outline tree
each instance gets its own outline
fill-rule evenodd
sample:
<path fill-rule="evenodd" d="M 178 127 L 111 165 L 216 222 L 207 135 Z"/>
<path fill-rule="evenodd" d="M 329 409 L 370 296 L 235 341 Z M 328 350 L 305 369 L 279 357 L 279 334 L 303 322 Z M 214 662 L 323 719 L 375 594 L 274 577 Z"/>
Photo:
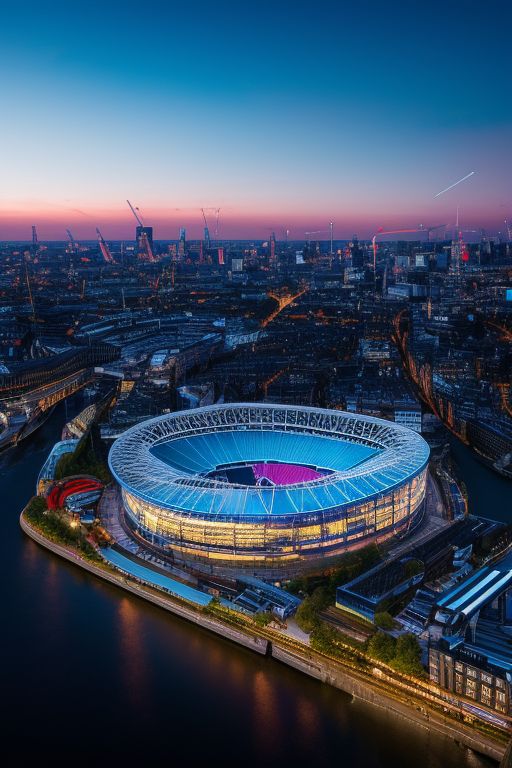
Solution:
<path fill-rule="evenodd" d="M 34 521 L 41 517 L 45 513 L 47 509 L 47 503 L 45 498 L 41 496 L 34 496 L 29 502 L 26 508 L 25 513 L 28 519 Z"/>
<path fill-rule="evenodd" d="M 329 590 L 325 587 L 320 586 L 316 588 L 310 596 L 304 599 L 298 608 L 295 616 L 298 626 L 305 632 L 309 633 L 319 625 L 320 620 L 318 615 L 324 608 L 328 606 L 331 601 Z"/>
<path fill-rule="evenodd" d="M 355 552 L 349 552 L 341 557 L 336 568 L 329 573 L 329 587 L 334 592 L 337 587 L 350 581 L 368 570 L 381 561 L 381 556 L 378 547 L 374 544 L 370 544 L 365 547 Z"/>
<path fill-rule="evenodd" d="M 317 611 L 321 611 L 329 605 L 331 601 L 331 597 L 329 592 L 327 588 L 323 586 L 318 586 L 312 593 L 310 598 L 314 607 Z"/>
<path fill-rule="evenodd" d="M 393 618 L 388 611 L 383 611 L 385 612 L 376 613 L 374 619 L 375 625 L 382 629 L 387 630 L 392 630 L 395 625 Z"/>
<path fill-rule="evenodd" d="M 323 622 L 319 622 L 313 630 L 311 634 L 311 646 L 316 650 L 329 655 L 337 655 L 339 652 L 337 645 L 339 638 L 338 632 L 331 626 Z"/>
<path fill-rule="evenodd" d="M 312 597 L 306 597 L 299 606 L 296 612 L 295 617 L 297 624 L 304 632 L 309 633 L 320 623 L 317 614 L 317 610 L 314 601 Z"/>
<path fill-rule="evenodd" d="M 100 456 L 99 443 L 99 438 L 94 439 L 94 433 L 98 430 L 95 424 L 90 431 L 85 434 L 80 440 L 76 446 L 74 452 L 63 454 L 58 461 L 56 466 L 54 475 L 56 480 L 60 480 L 66 477 L 85 474 L 99 478 L 103 483 L 108 484 L 111 479 L 111 475 L 107 466 Z"/>
<path fill-rule="evenodd" d="M 395 658 L 393 659 L 392 666 L 396 669 L 406 674 L 415 675 L 422 675 L 424 671 L 421 661 L 421 647 L 417 639 L 413 634 L 408 633 L 399 636 L 396 642 Z"/>
<path fill-rule="evenodd" d="M 271 613 L 267 611 L 263 612 L 259 612 L 255 614 L 254 618 L 254 622 L 260 626 L 260 627 L 264 627 L 268 625 L 272 621 L 273 617 Z"/>
<path fill-rule="evenodd" d="M 391 662 L 394 659 L 396 650 L 396 640 L 391 636 L 379 631 L 370 638 L 368 645 L 368 652 L 370 656 L 380 661 L 387 663 Z"/>

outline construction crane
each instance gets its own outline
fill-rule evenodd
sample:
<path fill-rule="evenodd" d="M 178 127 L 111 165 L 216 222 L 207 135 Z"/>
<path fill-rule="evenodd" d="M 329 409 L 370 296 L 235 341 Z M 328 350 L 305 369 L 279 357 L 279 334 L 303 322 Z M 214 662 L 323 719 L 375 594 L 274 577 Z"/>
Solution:
<path fill-rule="evenodd" d="M 65 230 L 70 243 L 69 249 L 71 253 L 75 253 L 78 252 L 78 244 L 74 238 L 69 228 Z"/>
<path fill-rule="evenodd" d="M 29 275 L 27 262 L 28 261 L 24 260 L 24 265 L 26 282 L 28 290 L 28 294 L 31 308 L 31 313 L 30 320 L 34 321 L 36 320 L 34 304 Z"/>
<path fill-rule="evenodd" d="M 156 261 L 155 256 L 152 249 L 151 244 L 148 237 L 147 232 L 143 230 L 141 233 L 140 238 L 141 244 L 144 251 L 148 260 L 148 261 L 152 262 Z"/>
<path fill-rule="evenodd" d="M 220 215 L 221 207 L 202 207 L 201 210 L 205 226 L 204 229 L 204 240 L 208 247 L 209 243 L 211 246 L 211 241 L 209 227 L 207 219 L 207 215 L 212 214 L 215 218 L 214 238 L 217 240 L 219 235 L 219 229 Z"/>
<path fill-rule="evenodd" d="M 446 224 L 429 227 L 424 227 L 421 223 L 417 228 L 407 229 L 409 228 L 404 229 L 390 230 L 386 231 L 382 228 L 372 237 L 373 263 L 374 285 L 374 291 L 376 291 L 376 285 L 377 275 L 376 271 L 377 261 L 377 238 L 382 235 L 399 234 L 404 234 L 406 233 L 411 234 L 419 232 L 427 232 L 430 240 L 430 232 L 447 226 Z"/>
<path fill-rule="evenodd" d="M 378 236 L 393 234 L 398 234 L 413 233 L 418 232 L 418 228 L 408 229 L 401 229 L 385 231 L 382 227 L 372 238 L 373 260 L 373 264 L 374 278 L 376 278 L 376 268 L 377 246 L 376 241 Z"/>
<path fill-rule="evenodd" d="M 430 232 L 449 226 L 445 224 L 432 226 L 433 227 L 425 227 L 420 224 L 419 227 L 410 229 L 399 229 L 386 231 L 381 228 L 372 238 L 373 260 L 373 266 L 374 276 L 376 273 L 376 267 L 377 245 L 376 241 L 379 236 L 394 234 L 412 233 L 423 232 L 427 232 L 430 238 Z"/>
<path fill-rule="evenodd" d="M 201 208 L 202 215 L 204 220 L 204 241 L 207 249 L 211 248 L 210 247 L 210 236 L 208 224 L 204 208 Z"/>
<path fill-rule="evenodd" d="M 144 224 L 142 219 L 140 215 L 140 212 L 138 208 L 134 208 L 130 201 L 126 200 L 137 222 L 140 227 L 144 227 Z"/>
<path fill-rule="evenodd" d="M 97 227 L 96 230 L 100 250 L 105 262 L 108 263 L 115 263 L 114 259 L 109 248 L 100 231 Z"/>
<path fill-rule="evenodd" d="M 422 224 L 421 223 L 418 227 L 418 231 L 427 233 L 428 239 L 430 242 L 430 233 L 436 231 L 436 230 L 445 228 L 449 225 L 445 224 L 437 225 L 426 227 Z"/>
<path fill-rule="evenodd" d="M 305 232 L 305 235 L 309 241 L 311 235 L 315 235 L 319 234 L 330 233 L 332 229 L 328 229 Z"/>
<path fill-rule="evenodd" d="M 134 207 L 129 200 L 126 200 L 137 222 L 139 230 L 138 238 L 140 246 L 142 247 L 148 261 L 152 262 L 156 261 L 148 236 L 139 208 Z"/>

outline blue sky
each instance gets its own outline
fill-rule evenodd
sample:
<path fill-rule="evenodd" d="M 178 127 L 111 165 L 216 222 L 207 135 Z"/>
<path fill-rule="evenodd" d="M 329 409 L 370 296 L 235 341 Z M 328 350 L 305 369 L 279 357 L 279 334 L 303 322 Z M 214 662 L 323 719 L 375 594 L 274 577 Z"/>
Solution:
<path fill-rule="evenodd" d="M 503 2 L 374 2 L 259 2 L 250 6 L 235 2 L 172 2 L 37 3 L 11 4 L 2 9 L 3 27 L 0 64 L 4 118 L 1 122 L 3 183 L 0 187 L 0 238 L 15 236 L 35 222 L 52 238 L 71 223 L 82 237 L 99 222 L 114 238 L 133 228 L 124 198 L 133 198 L 164 237 L 174 236 L 180 223 L 199 232 L 201 206 L 221 206 L 224 235 L 263 236 L 269 228 L 289 227 L 296 235 L 334 218 L 340 236 L 359 230 L 365 236 L 378 228 L 442 222 L 460 205 L 468 224 L 495 227 L 512 212 L 510 134 L 512 119 L 509 54 L 510 6 Z M 474 169 L 476 173 L 468 183 L 434 201 L 433 194 Z"/>

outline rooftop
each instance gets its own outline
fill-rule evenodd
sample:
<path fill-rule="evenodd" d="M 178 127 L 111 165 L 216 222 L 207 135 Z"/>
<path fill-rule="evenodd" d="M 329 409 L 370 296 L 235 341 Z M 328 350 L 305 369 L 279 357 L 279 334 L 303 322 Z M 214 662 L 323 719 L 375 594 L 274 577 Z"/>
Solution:
<path fill-rule="evenodd" d="M 175 413 L 147 421 L 125 432 L 112 447 L 109 462 L 114 475 L 123 488 L 135 495 L 161 507 L 204 515 L 224 515 L 228 517 L 306 514 L 336 508 L 378 495 L 399 486 L 425 469 L 429 455 L 428 445 L 419 435 L 394 423 L 369 417 L 315 408 L 260 404 L 226 404 Z M 206 475 L 224 465 L 265 463 L 269 461 L 321 470 L 315 479 L 302 478 L 290 485 L 253 486 Z"/>

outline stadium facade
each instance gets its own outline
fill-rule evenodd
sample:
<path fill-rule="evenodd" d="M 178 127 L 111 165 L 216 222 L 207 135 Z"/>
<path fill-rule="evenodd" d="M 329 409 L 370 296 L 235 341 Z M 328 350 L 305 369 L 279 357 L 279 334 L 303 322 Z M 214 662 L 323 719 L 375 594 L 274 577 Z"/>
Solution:
<path fill-rule="evenodd" d="M 346 551 L 411 530 L 423 513 L 429 450 L 427 443 L 416 433 L 394 423 L 362 415 L 315 408 L 265 404 L 223 404 L 174 413 L 152 419 L 128 430 L 114 443 L 109 456 L 109 466 L 121 488 L 126 521 L 136 534 L 198 571 L 216 574 L 239 571 L 276 578 L 311 569 Z"/>

